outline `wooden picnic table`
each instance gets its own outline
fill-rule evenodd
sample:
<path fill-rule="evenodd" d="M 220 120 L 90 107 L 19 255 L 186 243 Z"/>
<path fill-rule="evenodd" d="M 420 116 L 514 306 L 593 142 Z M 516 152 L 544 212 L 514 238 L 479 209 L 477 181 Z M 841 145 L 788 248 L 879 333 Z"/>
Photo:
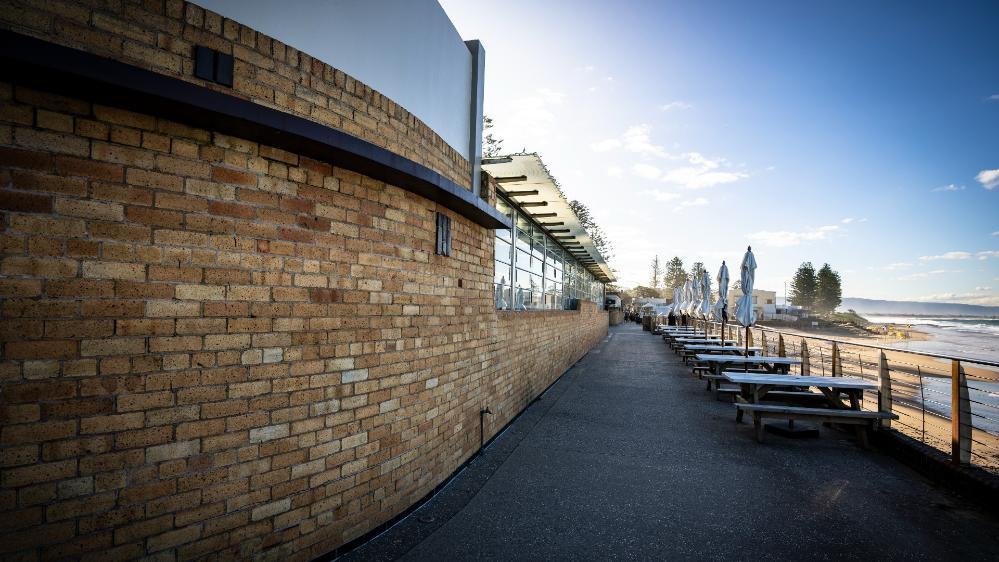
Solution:
<path fill-rule="evenodd" d="M 742 355 L 721 355 L 699 354 L 695 356 L 697 360 L 708 363 L 712 366 L 713 374 L 720 375 L 722 371 L 729 367 L 738 365 L 743 366 L 750 366 L 757 365 L 762 366 L 768 373 L 787 373 L 792 365 L 797 365 L 801 364 L 801 360 L 787 357 L 767 356 L 755 356 L 749 357 Z M 734 352 L 738 348 L 733 348 Z"/>
<path fill-rule="evenodd" d="M 682 347 L 687 350 L 710 352 L 730 352 L 738 350 L 743 350 L 746 348 L 728 345 L 706 344 L 689 344 Z M 755 354 L 760 352 L 763 348 L 756 346 L 752 346 L 748 348 L 751 354 Z"/>
<path fill-rule="evenodd" d="M 863 447 L 867 446 L 866 428 L 883 419 L 897 419 L 896 415 L 886 412 L 868 412 L 861 409 L 863 390 L 875 390 L 879 387 L 872 381 L 855 377 L 835 377 L 786 375 L 766 373 L 748 373 L 737 371 L 725 371 L 721 373 L 727 381 L 741 386 L 741 394 L 736 396 L 737 422 L 741 421 L 745 410 L 753 415 L 758 441 L 762 441 L 762 417 L 775 417 L 787 419 L 790 425 L 796 419 L 808 419 L 856 425 L 858 439 Z M 788 406 L 775 404 L 760 404 L 777 387 L 817 388 L 826 399 L 826 408 Z M 842 400 L 842 394 L 847 394 L 849 405 Z"/>

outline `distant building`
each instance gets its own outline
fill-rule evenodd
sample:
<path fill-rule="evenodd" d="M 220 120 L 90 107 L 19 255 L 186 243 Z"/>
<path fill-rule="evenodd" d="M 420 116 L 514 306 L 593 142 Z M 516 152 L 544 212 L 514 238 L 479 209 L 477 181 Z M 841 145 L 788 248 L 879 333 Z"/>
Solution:
<path fill-rule="evenodd" d="M 753 298 L 753 307 L 758 320 L 773 319 L 777 313 L 776 304 L 776 292 L 759 289 L 754 289 L 752 294 Z M 734 314 L 736 304 L 743 295 L 741 289 L 730 289 L 728 296 L 730 314 Z"/>

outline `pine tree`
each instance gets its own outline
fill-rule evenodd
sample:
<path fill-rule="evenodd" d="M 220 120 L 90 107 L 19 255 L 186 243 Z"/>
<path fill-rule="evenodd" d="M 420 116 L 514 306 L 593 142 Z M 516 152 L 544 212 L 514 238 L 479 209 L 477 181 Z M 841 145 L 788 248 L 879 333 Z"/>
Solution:
<path fill-rule="evenodd" d="M 703 274 L 706 270 L 704 266 L 703 262 L 694 262 L 691 267 L 690 278 L 696 278 L 699 274 Z"/>
<path fill-rule="evenodd" d="M 682 259 L 675 255 L 671 260 L 666 263 L 665 272 L 663 278 L 663 285 L 666 290 L 670 291 L 674 288 L 681 287 L 687 281 L 687 276 Z"/>
<path fill-rule="evenodd" d="M 821 312 L 826 314 L 831 313 L 840 305 L 842 300 L 841 279 L 839 274 L 833 270 L 827 262 L 822 267 L 817 274 L 815 305 L 816 309 Z"/>
<path fill-rule="evenodd" d="M 650 287 L 659 290 L 662 286 L 663 276 L 663 272 L 658 255 L 656 255 L 650 264 L 651 270 Z"/>
<path fill-rule="evenodd" d="M 799 267 L 792 278 L 789 299 L 792 304 L 803 307 L 806 309 L 813 310 L 816 303 L 817 289 L 817 281 L 815 269 L 811 262 L 804 262 Z"/>
<path fill-rule="evenodd" d="M 570 200 L 569 207 L 577 217 L 581 225 L 590 237 L 601 256 L 608 262 L 613 258 L 613 245 L 597 223 L 593 219 L 592 214 L 588 207 L 583 203 L 577 200 Z"/>

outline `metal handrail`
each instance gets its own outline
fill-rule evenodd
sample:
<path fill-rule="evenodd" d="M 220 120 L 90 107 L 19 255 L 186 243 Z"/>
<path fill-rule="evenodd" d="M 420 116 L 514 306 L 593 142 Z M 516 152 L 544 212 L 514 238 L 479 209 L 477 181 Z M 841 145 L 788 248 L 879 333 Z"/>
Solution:
<path fill-rule="evenodd" d="M 880 351 L 890 351 L 917 355 L 926 357 L 979 364 L 994 367 L 999 367 L 999 361 L 987 361 L 967 357 L 951 356 L 925 352 L 899 349 L 830 338 L 799 333 L 792 333 L 761 325 L 754 325 L 752 328 L 788 336 L 793 336 L 805 338 L 873 349 Z M 720 323 L 712 321 L 711 324 L 720 326 Z"/>

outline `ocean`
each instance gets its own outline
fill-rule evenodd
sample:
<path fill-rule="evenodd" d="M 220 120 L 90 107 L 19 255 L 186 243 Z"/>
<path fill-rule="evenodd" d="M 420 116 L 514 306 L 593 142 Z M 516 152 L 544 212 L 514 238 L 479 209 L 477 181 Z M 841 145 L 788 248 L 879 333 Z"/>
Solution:
<path fill-rule="evenodd" d="M 937 354 L 963 359 L 999 362 L 999 319 L 980 318 L 930 317 L 912 317 L 865 315 L 866 319 L 873 323 L 882 324 L 909 325 L 929 335 L 930 339 L 923 341 L 893 341 L 881 345 L 891 348 Z M 972 423 L 977 428 L 999 436 L 999 383 L 981 380 L 969 380 L 969 397 L 972 402 Z M 925 406 L 927 410 L 934 411 L 944 416 L 950 416 L 950 380 L 929 377 L 923 380 L 928 394 Z M 989 371 L 999 371 L 997 367 L 984 367 Z"/>
<path fill-rule="evenodd" d="M 981 318 L 924 317 L 864 315 L 866 319 L 875 324 L 909 325 L 931 336 L 927 341 L 908 341 L 887 343 L 887 347 L 917 351 L 973 360 L 999 362 L 999 319 Z"/>

